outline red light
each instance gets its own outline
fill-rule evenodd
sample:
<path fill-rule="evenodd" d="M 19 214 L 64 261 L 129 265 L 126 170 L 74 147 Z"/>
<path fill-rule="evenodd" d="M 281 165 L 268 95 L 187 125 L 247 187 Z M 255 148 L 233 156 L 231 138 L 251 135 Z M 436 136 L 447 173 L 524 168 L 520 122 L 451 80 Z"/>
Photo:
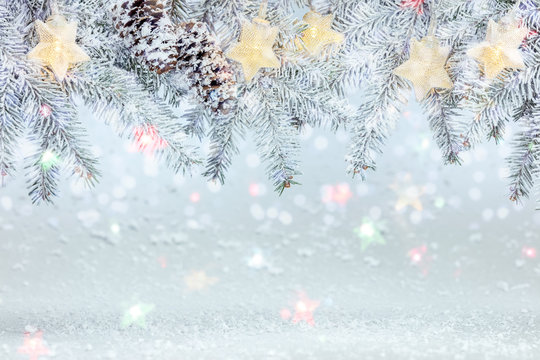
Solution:
<path fill-rule="evenodd" d="M 344 205 L 351 199 L 353 195 L 349 185 L 350 184 L 344 183 L 342 184 L 338 184 L 334 186 L 325 187 L 324 194 L 322 200 L 325 203 L 332 203 L 330 202 L 341 204 L 339 205 Z"/>
<path fill-rule="evenodd" d="M 161 138 L 155 126 L 152 125 L 147 127 L 139 126 L 134 129 L 134 136 L 133 151 L 137 151 L 142 152 L 149 155 L 153 154 L 157 150 L 165 149 L 168 145 L 166 141 Z"/>
<path fill-rule="evenodd" d="M 44 105 L 41 105 L 39 112 L 41 116 L 45 118 L 50 116 L 52 113 L 52 111 L 51 107 L 46 104 L 42 104 Z"/>
<path fill-rule="evenodd" d="M 402 8 L 412 8 L 416 9 L 418 14 L 422 14 L 423 12 L 422 5 L 424 4 L 425 0 L 402 0 L 401 5 Z"/>
<path fill-rule="evenodd" d="M 523 247 L 522 252 L 523 255 L 528 258 L 536 258 L 537 254 L 536 249 L 532 247 Z"/>

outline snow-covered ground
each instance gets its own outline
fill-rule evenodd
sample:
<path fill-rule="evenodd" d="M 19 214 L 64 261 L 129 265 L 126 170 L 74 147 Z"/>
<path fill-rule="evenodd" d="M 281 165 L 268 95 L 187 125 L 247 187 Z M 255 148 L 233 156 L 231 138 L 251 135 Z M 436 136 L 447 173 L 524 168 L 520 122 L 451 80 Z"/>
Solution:
<path fill-rule="evenodd" d="M 146 156 L 134 153 L 93 116 L 84 116 L 97 152 L 101 157 L 102 182 L 95 189 L 87 191 L 69 180 L 63 181 L 61 196 L 53 206 L 31 206 L 20 178 L 0 190 L 0 359 L 61 360 L 104 359 L 136 360 L 227 359 L 540 359 L 540 262 L 540 213 L 534 210 L 534 200 L 518 207 L 508 201 L 504 164 L 506 147 L 484 146 L 466 155 L 463 167 L 443 166 L 424 119 L 415 107 L 407 111 L 379 162 L 377 171 L 364 183 L 345 174 L 346 135 L 321 132 L 306 132 L 302 157 L 304 173 L 298 180 L 304 185 L 290 188 L 279 198 L 266 180 L 264 168 L 249 142 L 244 143 L 224 187 L 206 183 L 197 175 L 190 179 L 175 175 Z"/>

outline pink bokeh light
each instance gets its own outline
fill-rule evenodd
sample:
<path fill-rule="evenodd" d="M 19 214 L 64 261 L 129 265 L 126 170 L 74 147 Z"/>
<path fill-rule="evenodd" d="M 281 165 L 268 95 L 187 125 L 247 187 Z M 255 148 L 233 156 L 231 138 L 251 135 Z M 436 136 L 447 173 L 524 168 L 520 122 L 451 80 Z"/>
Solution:
<path fill-rule="evenodd" d="M 131 151 L 134 152 L 141 152 L 147 155 L 152 155 L 155 151 L 164 149 L 169 145 L 165 140 L 161 138 L 155 126 L 146 126 L 148 127 L 139 126 L 135 128 L 134 133 L 134 139 Z"/>
<path fill-rule="evenodd" d="M 201 197 L 199 193 L 197 192 L 193 192 L 190 196 L 190 201 L 193 203 L 198 203 L 200 201 Z"/>
<path fill-rule="evenodd" d="M 46 104 L 42 104 L 40 108 L 39 113 L 41 116 L 45 118 L 50 116 L 52 114 L 52 110 L 50 106 Z"/>
<path fill-rule="evenodd" d="M 46 346 L 42 338 L 43 334 L 41 330 L 33 335 L 29 333 L 24 333 L 24 340 L 23 345 L 19 347 L 17 353 L 27 355 L 29 360 L 38 360 L 41 356 L 45 356 L 50 354 L 49 350 Z"/>
<path fill-rule="evenodd" d="M 250 196 L 255 197 L 259 196 L 261 192 L 261 188 L 259 184 L 257 183 L 251 183 L 249 186 L 249 192 Z"/>
<path fill-rule="evenodd" d="M 399 5 L 403 8 L 415 8 L 418 14 L 422 14 L 423 12 L 423 7 L 422 7 L 425 1 L 426 0 L 402 0 L 401 5 Z"/>
<path fill-rule="evenodd" d="M 531 258 L 531 259 L 536 258 L 537 254 L 537 250 L 533 247 L 523 247 L 522 250 L 522 254 L 524 257 Z"/>
<path fill-rule="evenodd" d="M 343 206 L 352 198 L 353 194 L 348 183 L 340 183 L 342 184 L 332 185 L 324 187 L 323 192 L 322 203 L 335 203 L 339 204 Z"/>

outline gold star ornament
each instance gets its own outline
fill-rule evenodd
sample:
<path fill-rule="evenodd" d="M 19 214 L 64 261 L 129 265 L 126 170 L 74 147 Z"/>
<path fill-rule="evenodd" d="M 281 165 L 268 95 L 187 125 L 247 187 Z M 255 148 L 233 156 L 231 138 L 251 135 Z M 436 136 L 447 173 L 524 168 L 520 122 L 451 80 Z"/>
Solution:
<path fill-rule="evenodd" d="M 526 27 L 519 27 L 518 21 L 505 22 L 502 21 L 498 23 L 490 19 L 488 24 L 487 31 L 486 40 L 472 48 L 467 53 L 469 56 L 481 63 L 482 69 L 486 78 L 491 79 L 495 78 L 500 72 L 506 68 L 519 69 L 525 68 L 522 54 L 519 49 L 520 46 L 529 31 Z"/>
<path fill-rule="evenodd" d="M 453 84 L 445 68 L 445 65 L 450 52 L 450 47 L 441 47 L 437 38 L 433 36 L 427 36 L 419 41 L 413 38 L 410 45 L 410 58 L 404 63 L 394 70 L 394 74 L 411 81 L 413 84 L 417 101 L 423 100 L 433 88 L 451 88 Z"/>
<path fill-rule="evenodd" d="M 324 16 L 314 11 L 310 11 L 304 15 L 303 19 L 309 26 L 302 34 L 301 38 L 305 49 L 310 56 L 319 56 L 327 46 L 334 44 L 339 45 L 345 41 L 344 35 L 331 29 L 334 18 L 335 17 L 331 14 Z"/>
<path fill-rule="evenodd" d="M 37 19 L 35 25 L 40 41 L 36 47 L 28 53 L 28 58 L 37 60 L 50 67 L 59 81 L 63 81 L 66 75 L 68 68 L 73 64 L 90 60 L 88 56 L 76 43 L 76 38 L 77 24 L 74 22 L 68 22 L 65 17 L 58 15 L 52 15 L 45 23 Z"/>
<path fill-rule="evenodd" d="M 238 62 L 242 65 L 244 76 L 249 83 L 261 68 L 279 68 L 281 64 L 279 60 L 274 53 L 272 48 L 279 31 L 277 27 L 272 27 L 269 22 L 260 18 L 256 18 L 251 22 L 245 22 L 242 27 L 242 30 L 239 42 L 232 47 L 227 54 L 227 57 Z"/>

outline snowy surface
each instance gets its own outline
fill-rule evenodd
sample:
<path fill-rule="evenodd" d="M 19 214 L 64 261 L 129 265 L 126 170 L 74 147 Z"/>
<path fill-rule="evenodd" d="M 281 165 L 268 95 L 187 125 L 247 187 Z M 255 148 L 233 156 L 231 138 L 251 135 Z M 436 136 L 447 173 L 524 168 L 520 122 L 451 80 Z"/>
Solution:
<path fill-rule="evenodd" d="M 83 117 L 101 160 L 102 180 L 96 189 L 86 190 L 70 180 L 63 181 L 61 196 L 53 206 L 31 206 L 20 178 L 0 190 L 0 359 L 61 360 L 104 359 L 138 360 L 221 359 L 540 359 L 540 264 L 536 252 L 540 247 L 540 213 L 534 210 L 534 200 L 517 207 L 508 200 L 504 166 L 505 146 L 486 145 L 466 155 L 463 167 L 443 167 L 425 120 L 414 107 L 407 111 L 380 160 L 378 170 L 364 183 L 345 174 L 346 135 L 307 131 L 304 138 L 302 186 L 290 188 L 279 198 L 266 180 L 264 169 L 249 141 L 242 145 L 225 187 L 204 183 L 198 175 L 191 178 L 176 176 L 146 155 L 130 152 L 130 146 L 115 137 L 107 127 L 89 115 Z M 43 355 L 32 358 L 23 346 L 25 334 L 35 339 L 41 332 Z M 126 313 L 138 306 L 151 310 L 126 325 Z"/>

